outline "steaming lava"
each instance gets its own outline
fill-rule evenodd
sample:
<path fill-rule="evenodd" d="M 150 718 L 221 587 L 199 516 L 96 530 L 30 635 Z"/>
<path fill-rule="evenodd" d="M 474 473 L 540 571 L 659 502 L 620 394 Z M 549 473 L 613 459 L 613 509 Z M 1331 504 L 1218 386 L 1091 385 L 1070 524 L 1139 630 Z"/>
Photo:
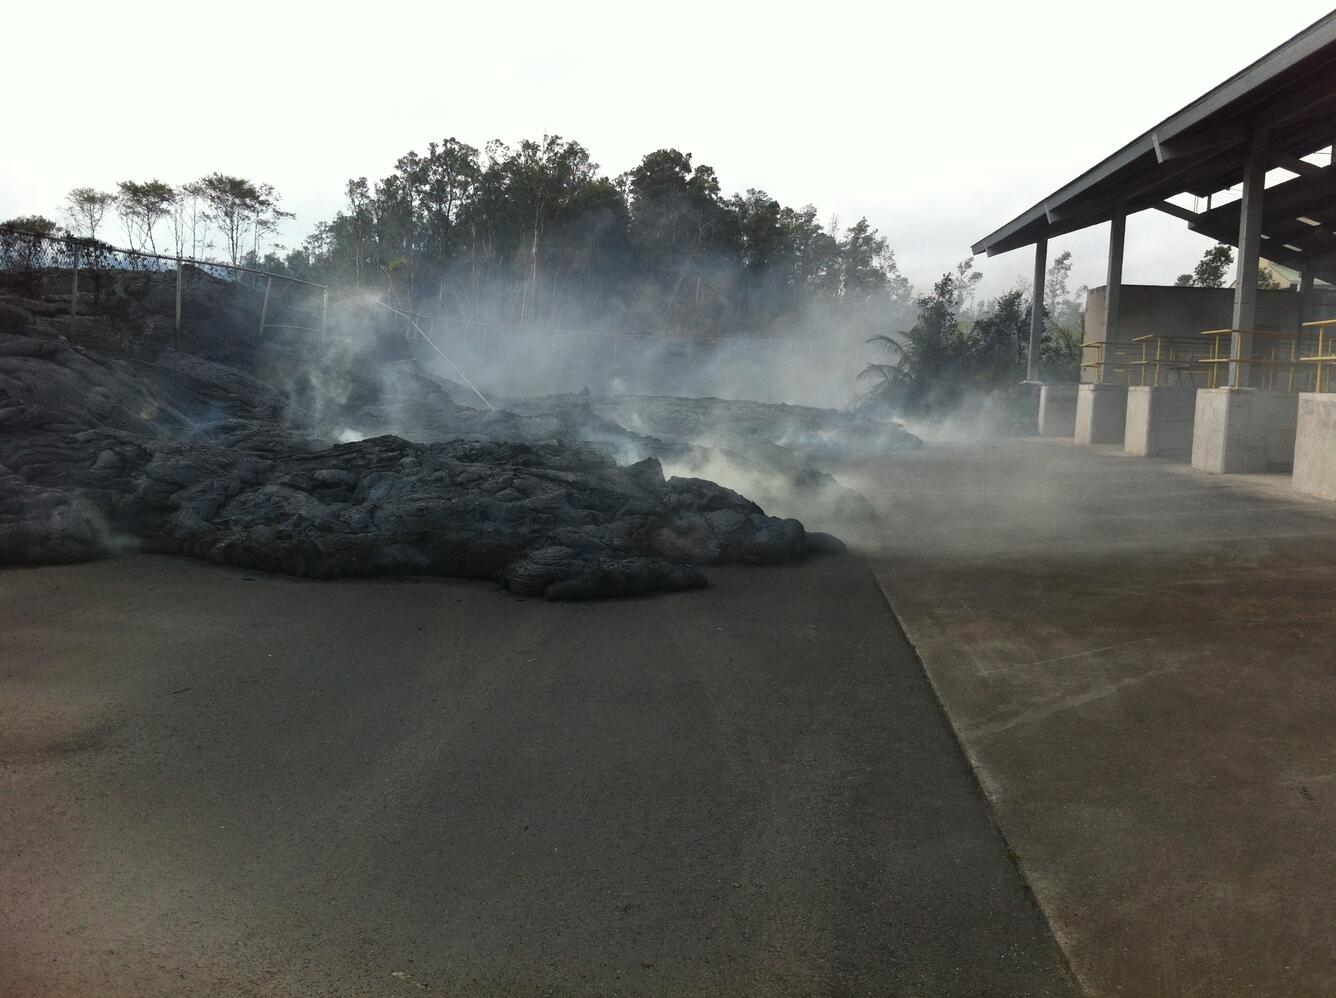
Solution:
<path fill-rule="evenodd" d="M 755 484 L 768 504 L 821 507 L 831 518 L 870 515 L 866 502 L 805 462 L 814 454 L 918 445 L 898 427 L 817 410 L 708 400 L 560 397 L 516 401 L 492 412 L 458 403 L 456 388 L 381 350 L 331 348 L 313 359 L 310 345 L 253 344 L 249 353 L 230 340 L 227 365 L 185 352 L 142 349 L 121 356 L 75 344 L 47 302 L 0 294 L 0 564 L 62 563 L 106 556 L 128 546 L 283 573 L 320 577 L 433 574 L 495 580 L 513 592 L 561 600 L 696 588 L 707 584 L 699 566 L 732 562 L 775 563 L 843 547 L 838 540 L 766 513 L 750 499 L 703 477 L 664 477 L 663 464 L 695 473 L 723 469 L 731 481 Z"/>

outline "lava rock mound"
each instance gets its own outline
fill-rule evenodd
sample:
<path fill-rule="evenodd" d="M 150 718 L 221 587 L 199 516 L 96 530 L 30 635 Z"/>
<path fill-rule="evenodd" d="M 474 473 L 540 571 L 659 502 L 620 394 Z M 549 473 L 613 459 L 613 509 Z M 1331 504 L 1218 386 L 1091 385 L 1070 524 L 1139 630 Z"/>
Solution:
<path fill-rule="evenodd" d="M 0 332 L 0 564 L 62 563 L 110 555 L 127 548 L 179 554 L 219 563 L 315 578 L 423 574 L 494 580 L 514 592 L 558 600 L 699 588 L 707 583 L 700 566 L 728 563 L 772 564 L 842 547 L 834 538 L 807 532 L 797 520 L 772 517 L 740 494 L 700 478 L 666 477 L 655 458 L 623 467 L 585 443 L 463 439 L 418 444 L 390 434 L 328 447 L 287 408 L 284 394 L 232 367 L 184 355 L 164 354 L 151 362 L 125 360 L 85 350 L 58 338 Z"/>

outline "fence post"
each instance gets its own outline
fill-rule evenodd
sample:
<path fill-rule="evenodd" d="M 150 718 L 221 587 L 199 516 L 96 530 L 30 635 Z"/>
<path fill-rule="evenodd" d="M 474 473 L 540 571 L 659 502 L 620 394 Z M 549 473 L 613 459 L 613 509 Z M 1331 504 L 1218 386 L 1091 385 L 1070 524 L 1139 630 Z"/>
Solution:
<path fill-rule="evenodd" d="M 266 280 L 265 294 L 263 299 L 259 330 L 260 338 L 263 339 L 266 322 L 272 284 L 272 277 L 268 277 Z"/>
<path fill-rule="evenodd" d="M 72 288 L 70 308 L 70 318 L 77 318 L 78 285 L 79 277 L 79 248 L 77 243 L 71 243 L 72 249 Z"/>
<path fill-rule="evenodd" d="M 322 343 L 326 341 L 327 337 L 327 317 L 328 295 L 328 289 L 326 286 L 322 291 L 321 336 L 322 334 Z"/>
<path fill-rule="evenodd" d="M 182 320 L 183 286 L 183 263 L 182 258 L 178 256 L 176 262 L 177 271 L 176 280 L 175 315 L 173 349 L 179 350 L 180 335 Z"/>

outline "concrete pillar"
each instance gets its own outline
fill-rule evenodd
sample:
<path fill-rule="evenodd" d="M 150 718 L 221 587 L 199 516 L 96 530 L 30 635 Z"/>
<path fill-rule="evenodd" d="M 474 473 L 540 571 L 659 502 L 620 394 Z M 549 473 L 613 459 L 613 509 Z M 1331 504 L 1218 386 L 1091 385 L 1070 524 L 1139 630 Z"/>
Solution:
<path fill-rule="evenodd" d="M 1125 424 L 1128 390 L 1127 386 L 1105 383 L 1084 383 L 1078 386 L 1074 435 L 1076 442 L 1086 444 L 1123 444 L 1125 439 Z"/>
<path fill-rule="evenodd" d="M 1196 394 L 1191 464 L 1196 469 L 1219 474 L 1255 473 L 1289 470 L 1295 460 L 1298 395 L 1292 392 L 1226 387 L 1211 389 L 1199 389 Z"/>
<path fill-rule="evenodd" d="M 1301 393 L 1298 397 L 1296 437 L 1293 461 L 1293 487 L 1298 491 L 1328 499 L 1336 499 L 1336 394 Z"/>
<path fill-rule="evenodd" d="M 1027 382 L 1038 382 L 1044 316 L 1043 305 L 1046 274 L 1047 239 L 1041 238 L 1035 243 L 1034 270 L 1034 284 L 1027 370 Z"/>
<path fill-rule="evenodd" d="M 1314 276 L 1311 265 L 1302 270 L 1300 276 L 1300 290 L 1299 325 L 1312 319 L 1314 308 Z"/>
<path fill-rule="evenodd" d="M 1192 450 L 1196 389 L 1192 387 L 1170 386 L 1133 386 L 1128 389 L 1125 427 L 1124 448 L 1126 453 L 1137 456 L 1188 459 Z"/>
<path fill-rule="evenodd" d="M 1074 384 L 1046 384 L 1041 387 L 1039 401 L 1039 422 L 1038 431 L 1041 436 L 1072 437 L 1074 433 L 1078 386 Z"/>
<path fill-rule="evenodd" d="M 1115 209 L 1111 222 L 1105 302 L 1105 361 L 1101 373 L 1103 382 L 1113 382 L 1113 376 L 1115 345 L 1118 341 L 1118 327 L 1123 265 L 1126 220 L 1125 205 L 1119 204 Z"/>
<path fill-rule="evenodd" d="M 1252 137 L 1243 182 L 1238 243 L 1239 256 L 1237 262 L 1230 357 L 1234 362 L 1229 365 L 1229 384 L 1243 386 L 1250 384 L 1249 370 L 1242 360 L 1251 353 L 1251 337 L 1241 332 L 1255 330 L 1258 277 L 1259 273 L 1263 203 L 1267 160 L 1267 137 L 1265 131 L 1257 131 Z"/>

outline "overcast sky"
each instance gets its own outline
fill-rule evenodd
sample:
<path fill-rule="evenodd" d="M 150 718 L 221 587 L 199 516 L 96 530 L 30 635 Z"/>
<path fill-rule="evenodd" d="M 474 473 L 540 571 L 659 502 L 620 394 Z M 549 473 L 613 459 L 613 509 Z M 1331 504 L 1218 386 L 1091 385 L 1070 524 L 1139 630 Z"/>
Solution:
<path fill-rule="evenodd" d="M 970 244 L 1327 12 L 1324 2 L 1300 0 L 1277 6 L 1216 0 L 1124 0 L 1112 5 L 1049 0 L 935 3 L 502 3 L 255 3 L 15 3 L 6 8 L 5 154 L 0 159 L 0 218 L 35 212 L 56 216 L 69 187 L 155 177 L 177 184 L 215 170 L 272 183 L 298 218 L 284 239 L 291 244 L 338 209 L 346 178 L 384 176 L 400 154 L 449 135 L 473 144 L 553 133 L 580 140 L 610 176 L 631 168 L 646 151 L 672 145 L 715 167 L 727 194 L 756 186 L 794 207 L 809 203 L 846 225 L 865 215 L 888 237 L 907 276 L 922 286 L 969 254 Z M 1169 217 L 1151 211 L 1129 219 L 1126 282 L 1169 282 L 1210 244 Z M 1077 283 L 1103 284 L 1104 228 L 1055 241 L 1050 253 L 1074 251 Z M 1006 290 L 1030 272 L 1029 250 L 978 262 L 989 295 Z"/>

